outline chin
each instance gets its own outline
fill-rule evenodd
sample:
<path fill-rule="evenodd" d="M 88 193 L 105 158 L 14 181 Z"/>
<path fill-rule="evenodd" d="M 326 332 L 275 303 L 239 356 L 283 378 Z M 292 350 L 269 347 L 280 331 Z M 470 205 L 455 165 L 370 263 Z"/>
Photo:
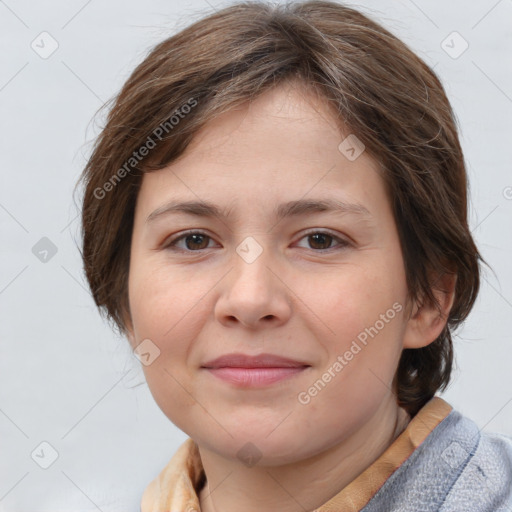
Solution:
<path fill-rule="evenodd" d="M 303 439 L 297 438 L 297 432 L 292 433 L 284 431 L 279 434 L 271 429 L 257 429 L 248 427 L 242 430 L 230 430 L 226 425 L 227 431 L 236 432 L 232 437 L 226 434 L 219 438 L 202 438 L 204 443 L 197 437 L 199 444 L 225 458 L 236 459 L 249 468 L 254 465 L 263 466 L 278 466 L 293 463 L 308 456 L 302 452 L 305 446 L 310 446 L 306 435 Z"/>

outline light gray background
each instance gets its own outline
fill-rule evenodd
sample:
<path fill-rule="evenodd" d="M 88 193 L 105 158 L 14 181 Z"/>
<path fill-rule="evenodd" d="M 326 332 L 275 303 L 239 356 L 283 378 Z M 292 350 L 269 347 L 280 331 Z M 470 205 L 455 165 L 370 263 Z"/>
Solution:
<path fill-rule="evenodd" d="M 0 0 L 0 133 L 1 153 L 0 220 L 1 225 L 0 306 L 1 355 L 0 360 L 0 511 L 138 511 L 143 488 L 156 476 L 186 437 L 157 408 L 144 381 L 140 366 L 123 339 L 118 340 L 98 314 L 84 280 L 79 252 L 79 216 L 71 194 L 102 119 L 90 123 L 96 110 L 118 90 L 152 45 L 226 2 L 189 1 L 53 0 L 44 1 Z M 512 395 L 510 319 L 512 315 L 512 189 L 511 160 L 512 72 L 512 0 L 488 1 L 365 0 L 351 3 L 374 16 L 407 43 L 439 73 L 457 115 L 472 188 L 471 224 L 477 243 L 496 275 L 485 270 L 481 293 L 473 313 L 456 339 L 457 369 L 445 399 L 485 430 L 512 434 Z M 40 57 L 30 45 L 45 30 L 58 42 L 59 48 L 47 60 Z M 440 45 L 455 30 L 469 43 L 469 48 L 455 60 Z M 59 453 L 56 462 L 45 471 L 31 457 L 31 452 L 50 454 L 38 446 L 45 440 Z M 57 254 L 42 263 L 31 250 L 45 236 L 56 246 Z M 459 39 L 454 42 L 455 51 L 461 48 Z"/>

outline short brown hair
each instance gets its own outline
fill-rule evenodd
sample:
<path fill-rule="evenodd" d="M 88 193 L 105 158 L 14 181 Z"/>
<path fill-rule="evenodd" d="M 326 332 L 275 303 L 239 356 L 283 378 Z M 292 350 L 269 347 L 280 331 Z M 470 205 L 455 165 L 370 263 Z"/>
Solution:
<path fill-rule="evenodd" d="M 410 299 L 436 306 L 432 281 L 447 272 L 457 275 L 454 303 L 441 336 L 424 348 L 403 350 L 395 379 L 398 402 L 412 415 L 449 382 L 453 357 L 451 333 L 469 314 L 479 290 L 479 265 L 481 258 L 470 233 L 467 220 L 467 183 L 464 159 L 451 106 L 436 74 L 400 40 L 363 13 L 333 1 L 314 0 L 274 6 L 260 1 L 236 3 L 198 21 L 154 47 L 111 102 L 108 118 L 79 181 L 85 184 L 82 213 L 83 261 L 86 275 L 96 304 L 124 335 L 131 319 L 128 298 L 128 279 L 134 208 L 143 173 L 162 168 L 179 157 L 197 132 L 206 122 L 287 80 L 296 79 L 325 100 L 335 115 L 366 145 L 366 151 L 379 162 L 391 201 L 403 254 Z M 137 150 L 144 146 L 151 148 L 143 159 Z"/>

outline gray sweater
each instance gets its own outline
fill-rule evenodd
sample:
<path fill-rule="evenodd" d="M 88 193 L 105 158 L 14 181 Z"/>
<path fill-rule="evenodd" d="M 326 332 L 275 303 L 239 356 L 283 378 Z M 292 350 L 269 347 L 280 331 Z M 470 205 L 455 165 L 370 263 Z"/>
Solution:
<path fill-rule="evenodd" d="M 512 438 L 503 435 L 480 432 L 475 423 L 454 410 L 448 415 L 413 453 L 391 476 L 362 510 L 362 512 L 512 512 Z"/>

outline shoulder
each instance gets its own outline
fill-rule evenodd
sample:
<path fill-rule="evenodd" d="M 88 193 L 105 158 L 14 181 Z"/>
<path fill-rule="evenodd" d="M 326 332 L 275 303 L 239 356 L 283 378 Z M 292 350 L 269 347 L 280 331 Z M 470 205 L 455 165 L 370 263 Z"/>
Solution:
<path fill-rule="evenodd" d="M 444 452 L 444 460 L 453 466 L 459 472 L 439 512 L 449 512 L 459 510 L 473 510 L 481 512 L 512 512 L 512 437 L 497 433 L 480 432 L 473 421 L 461 415 L 458 419 L 458 427 L 454 432 L 460 433 L 461 437 L 455 436 L 452 442 Z M 460 441 L 466 439 L 468 433 L 473 433 L 476 428 L 475 440 L 477 441 L 469 452 Z"/>
<path fill-rule="evenodd" d="M 390 477 L 364 509 L 364 512 L 380 512 L 384 510 L 399 512 L 512 512 L 512 438 L 502 434 L 481 432 L 476 423 L 453 409 L 430 433 L 424 440 Z"/>

